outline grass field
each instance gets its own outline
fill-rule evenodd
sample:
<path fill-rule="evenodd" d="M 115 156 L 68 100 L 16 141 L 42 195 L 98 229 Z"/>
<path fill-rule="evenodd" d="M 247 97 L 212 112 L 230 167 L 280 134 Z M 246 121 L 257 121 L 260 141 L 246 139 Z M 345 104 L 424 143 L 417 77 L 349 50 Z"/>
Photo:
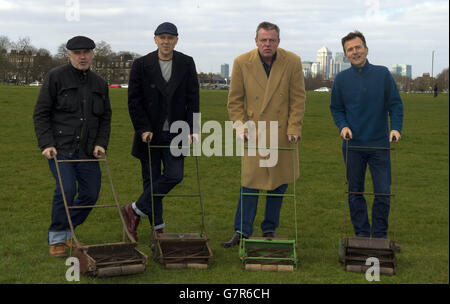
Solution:
<path fill-rule="evenodd" d="M 151 259 L 149 222 L 144 218 L 139 227 L 139 249 L 150 256 L 146 272 L 132 276 L 101 279 L 81 276 L 81 283 L 283 283 L 367 283 L 364 275 L 345 272 L 339 263 L 337 253 L 338 239 L 343 236 L 345 222 L 348 233 L 352 230 L 345 207 L 344 182 L 344 166 L 340 149 L 340 140 L 328 109 L 330 94 L 308 92 L 302 139 L 300 143 L 300 178 L 296 184 L 297 204 L 299 270 L 291 273 L 246 272 L 242 270 L 237 248 L 225 249 L 220 246 L 221 242 L 229 239 L 233 233 L 233 220 L 238 197 L 240 161 L 239 157 L 199 157 L 203 203 L 205 207 L 206 225 L 215 262 L 209 270 L 165 270 Z M 393 192 L 397 197 L 393 200 L 390 221 L 391 239 L 394 231 L 403 251 L 397 254 L 397 275 L 390 277 L 381 276 L 381 284 L 418 283 L 449 283 L 449 96 L 440 94 L 437 98 L 423 94 L 404 94 L 405 120 L 402 138 L 393 157 Z M 65 275 L 67 268 L 64 259 L 51 258 L 48 254 L 47 231 L 50 221 L 51 199 L 55 185 L 46 161 L 41 155 L 36 143 L 32 120 L 32 115 L 39 88 L 0 86 L 1 121 L 0 172 L 0 283 L 66 283 Z M 137 199 L 142 189 L 139 162 L 130 155 L 133 132 L 127 109 L 127 91 L 123 89 L 110 89 L 113 113 L 111 138 L 107 156 L 121 206 Z M 120 241 L 122 237 L 121 225 L 116 210 L 102 208 L 93 210 L 86 222 L 76 232 L 79 239 L 89 245 Z M 164 207 L 164 216 L 168 232 L 200 232 L 200 206 L 196 199 L 166 199 Z M 227 91 L 201 91 L 202 122 L 216 120 L 222 123 L 228 119 L 226 108 Z M 281 222 L 278 232 L 280 237 L 295 237 L 292 199 L 286 198 L 283 203 Z M 195 191 L 196 181 L 193 158 L 186 158 L 185 180 L 174 191 L 181 193 Z M 112 203 L 111 192 L 104 173 L 100 203 Z M 265 206 L 261 202 L 255 225 L 255 236 L 261 233 L 259 226 Z M 370 190 L 370 175 L 366 181 Z"/>

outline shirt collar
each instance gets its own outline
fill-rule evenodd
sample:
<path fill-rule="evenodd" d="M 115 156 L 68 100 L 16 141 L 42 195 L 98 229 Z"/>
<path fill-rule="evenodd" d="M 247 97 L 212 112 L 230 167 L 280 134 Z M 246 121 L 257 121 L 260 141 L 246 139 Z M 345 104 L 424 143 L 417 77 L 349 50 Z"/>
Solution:
<path fill-rule="evenodd" d="M 266 73 L 267 77 L 269 77 L 271 69 L 275 60 L 276 60 L 277 54 L 276 52 L 272 57 L 272 59 L 270 65 L 266 64 L 266 63 L 263 59 L 259 52 L 258 50 L 258 52 L 259 56 L 261 61 L 263 65 L 263 67 Z"/>
<path fill-rule="evenodd" d="M 277 56 L 277 52 L 275 52 L 275 53 L 272 57 L 272 59 L 270 65 L 271 66 L 273 65 L 274 61 L 275 61 Z M 258 50 L 258 54 L 261 61 L 264 65 L 268 66 L 270 66 L 266 64 L 261 55 Z"/>

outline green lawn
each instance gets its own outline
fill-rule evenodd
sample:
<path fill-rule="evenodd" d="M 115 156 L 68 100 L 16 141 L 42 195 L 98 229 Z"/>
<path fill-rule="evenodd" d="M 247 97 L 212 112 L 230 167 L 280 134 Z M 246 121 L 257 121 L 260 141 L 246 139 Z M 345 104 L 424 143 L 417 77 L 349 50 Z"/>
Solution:
<path fill-rule="evenodd" d="M 150 256 L 146 272 L 132 276 L 101 279 L 81 276 L 81 283 L 332 283 L 367 283 L 364 274 L 346 273 L 338 262 L 337 245 L 346 225 L 349 235 L 352 229 L 345 209 L 344 180 L 344 166 L 340 149 L 340 140 L 328 109 L 330 94 L 308 92 L 302 139 L 300 143 L 300 178 L 296 184 L 297 204 L 299 270 L 291 273 L 247 272 L 242 270 L 237 248 L 223 249 L 219 244 L 233 235 L 233 220 L 238 197 L 240 161 L 239 157 L 200 157 L 199 162 L 203 202 L 205 206 L 206 226 L 214 256 L 214 264 L 209 270 L 166 270 L 151 259 L 149 224 L 145 218 L 139 227 L 139 249 Z M 398 265 L 396 276 L 381 278 L 381 283 L 449 283 L 449 97 L 441 94 L 437 99 L 425 94 L 404 94 L 405 120 L 402 138 L 393 157 L 393 191 L 396 195 L 390 218 L 392 239 L 395 219 L 396 237 L 403 250 L 397 254 Z M 0 283 L 66 283 L 65 274 L 68 267 L 63 259 L 51 258 L 48 254 L 47 231 L 50 221 L 51 199 L 55 185 L 46 161 L 40 154 L 34 134 L 32 115 L 39 88 L 0 86 L 1 129 L 0 178 Z M 130 155 L 133 132 L 127 109 L 127 91 L 123 89 L 110 89 L 113 113 L 111 137 L 108 156 L 115 188 L 122 206 L 137 199 L 142 189 L 139 162 Z M 78 238 L 89 245 L 121 241 L 122 229 L 116 210 L 100 208 L 93 211 L 87 221 L 77 231 Z M 197 199 L 165 199 L 164 215 L 168 232 L 200 232 L 200 206 Z M 202 122 L 216 120 L 222 123 L 229 118 L 226 111 L 227 91 L 201 91 Z M 278 233 L 280 237 L 295 237 L 292 199 L 286 198 L 283 204 L 281 224 Z M 186 158 L 185 180 L 174 191 L 185 193 L 196 189 L 194 158 Z M 112 203 L 112 195 L 104 173 L 100 203 Z M 255 236 L 261 233 L 259 226 L 265 206 L 261 203 L 255 225 Z M 370 190 L 370 175 L 366 181 Z"/>

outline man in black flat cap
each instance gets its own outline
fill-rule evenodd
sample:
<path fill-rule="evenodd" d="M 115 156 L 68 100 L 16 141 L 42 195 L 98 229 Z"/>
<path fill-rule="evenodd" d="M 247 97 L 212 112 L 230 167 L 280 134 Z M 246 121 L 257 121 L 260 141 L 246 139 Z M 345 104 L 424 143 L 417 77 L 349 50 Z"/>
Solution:
<path fill-rule="evenodd" d="M 143 186 L 144 190 L 136 202 L 122 207 L 122 211 L 127 222 L 127 229 L 137 241 L 137 228 L 141 217 L 148 217 L 151 223 L 154 216 L 154 227 L 156 233 L 164 233 L 165 224 L 162 215 L 162 195 L 166 194 L 183 179 L 184 161 L 183 156 L 177 157 L 171 154 L 170 149 L 157 148 L 151 149 L 151 165 L 153 188 L 153 200 L 154 204 L 153 209 L 150 191 L 150 173 L 147 140 L 151 141 L 151 145 L 170 146 L 171 140 L 179 134 L 170 132 L 170 125 L 176 121 L 184 121 L 190 126 L 189 142 L 192 143 L 193 125 L 193 114 L 199 111 L 199 88 L 196 69 L 193 58 L 174 50 L 178 40 L 178 33 L 177 28 L 173 23 L 166 22 L 159 25 L 156 30 L 154 40 L 159 49 L 135 60 L 131 69 L 128 92 L 128 101 L 129 113 L 135 130 L 132 155 L 139 159 L 141 163 Z M 163 166 L 163 172 L 161 168 L 161 162 Z"/>
<path fill-rule="evenodd" d="M 56 188 L 54 192 L 52 207 L 51 222 L 48 232 L 49 251 L 51 256 L 59 257 L 66 256 L 65 247 L 73 247 L 70 228 L 65 210 L 63 199 L 55 165 L 54 157 L 56 154 L 59 160 L 71 160 L 101 158 L 105 153 L 109 140 L 111 116 L 111 110 L 107 83 L 99 76 L 90 70 L 95 44 L 91 39 L 83 36 L 77 36 L 72 38 L 67 42 L 66 46 L 70 63 L 55 68 L 48 72 L 38 97 L 33 116 L 35 131 L 39 147 L 43 154 L 48 160 L 50 169 L 56 181 Z M 64 162 L 59 164 L 61 176 L 67 202 L 69 206 L 85 206 L 94 205 L 97 201 L 101 185 L 101 172 L 98 162 Z M 84 222 L 92 208 L 70 210 L 72 225 L 76 227 Z"/>

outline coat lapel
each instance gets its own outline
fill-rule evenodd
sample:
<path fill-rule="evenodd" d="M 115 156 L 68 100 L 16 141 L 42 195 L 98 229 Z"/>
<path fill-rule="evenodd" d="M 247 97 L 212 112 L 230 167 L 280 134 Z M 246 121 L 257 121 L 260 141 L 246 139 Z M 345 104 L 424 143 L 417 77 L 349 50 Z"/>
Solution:
<path fill-rule="evenodd" d="M 156 51 L 149 54 L 144 66 L 145 73 L 146 77 L 146 79 L 150 80 L 150 85 L 155 85 L 158 89 L 159 91 L 165 95 L 166 95 L 166 84 L 164 79 L 163 79 L 158 59 L 158 52 Z"/>
<path fill-rule="evenodd" d="M 267 86 L 268 80 L 263 66 L 258 54 L 258 49 L 254 50 L 250 57 L 248 62 L 247 63 L 247 67 L 250 73 L 256 81 L 263 91 L 264 90 L 265 90 Z"/>
<path fill-rule="evenodd" d="M 284 51 L 281 49 L 277 49 L 277 57 L 272 66 L 265 90 L 262 107 L 261 108 L 261 112 L 263 112 L 267 106 L 271 99 L 274 93 L 278 87 L 280 81 L 286 68 L 287 60 L 286 60 Z M 264 69 L 262 67 L 264 74 L 265 75 Z"/>

